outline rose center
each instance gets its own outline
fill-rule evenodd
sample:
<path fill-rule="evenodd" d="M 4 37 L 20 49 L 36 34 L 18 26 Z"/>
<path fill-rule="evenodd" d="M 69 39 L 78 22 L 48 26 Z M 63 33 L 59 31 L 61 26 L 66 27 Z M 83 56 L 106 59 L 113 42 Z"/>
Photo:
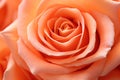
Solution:
<path fill-rule="evenodd" d="M 45 45 L 53 50 L 64 52 L 65 51 L 71 51 L 76 50 L 80 51 L 84 50 L 87 46 L 89 42 L 89 33 L 87 27 L 86 27 L 84 22 L 84 18 L 82 14 L 79 9 L 73 8 L 60 8 L 56 10 L 52 12 L 53 11 L 48 10 L 48 13 L 46 10 L 46 13 L 44 15 L 44 19 L 46 18 L 45 22 L 39 21 L 41 23 L 46 23 L 46 25 L 44 26 L 40 26 L 39 24 L 39 30 L 41 30 L 41 31 L 39 31 L 39 35 L 41 39 L 42 43 L 43 41 Z M 45 33 L 43 34 L 45 35 L 40 35 L 42 34 Z M 45 29 L 43 30 L 41 29 Z M 44 33 L 40 33 L 42 32 Z M 45 37 L 42 37 L 43 36 Z"/>

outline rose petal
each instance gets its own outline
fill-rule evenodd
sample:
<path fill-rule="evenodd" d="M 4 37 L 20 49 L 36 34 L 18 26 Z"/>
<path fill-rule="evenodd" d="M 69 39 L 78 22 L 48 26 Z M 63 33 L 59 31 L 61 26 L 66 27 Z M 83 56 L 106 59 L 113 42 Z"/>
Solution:
<path fill-rule="evenodd" d="M 10 51 L 6 43 L 5 44 L 5 40 L 4 40 L 2 35 L 0 33 L 0 46 L 1 44 L 0 49 L 0 80 L 2 80 L 4 71 L 5 71 L 8 61 L 8 59 Z"/>
<path fill-rule="evenodd" d="M 0 80 L 4 79 L 3 78 L 3 72 L 4 72 L 1 64 L 0 66 Z"/>
<path fill-rule="evenodd" d="M 17 33 L 16 29 L 17 31 L 16 27 L 17 23 L 17 20 L 15 21 L 3 31 L 0 33 L 4 38 L 6 42 L 6 44 L 7 44 L 9 48 L 12 53 L 12 55 L 19 66 L 23 67 L 27 70 L 28 70 L 28 66 L 27 68 L 26 65 L 22 59 L 21 61 L 21 57 L 17 54 L 18 52 L 17 45 L 17 41 L 18 37 Z"/>
<path fill-rule="evenodd" d="M 2 5 L 3 5 L 3 11 L 1 11 L 1 9 L 0 9 L 0 17 L 1 17 L 1 19 L 0 19 L 1 22 L 1 19 L 2 19 L 2 23 L 0 22 L 0 26 L 2 27 L 0 29 L 2 30 L 3 29 L 16 19 L 16 16 L 17 16 L 18 6 L 19 5 L 21 0 L 14 0 L 14 2 L 12 2 L 11 0 L 2 0 L 1 2 L 2 2 Z M 5 4 L 3 5 L 3 3 Z M 0 8 L 2 7 L 0 6 Z M 3 18 L 2 18 L 3 17 Z"/>
<path fill-rule="evenodd" d="M 36 14 L 37 14 L 38 8 L 38 6 L 40 2 L 40 0 L 34 0 L 36 1 L 30 0 L 22 0 L 22 1 L 19 8 L 18 15 L 18 22 L 22 24 L 19 24 L 18 28 L 17 26 L 18 32 L 18 34 L 21 38 L 26 40 L 27 43 L 27 31 L 26 33 L 27 29 L 27 25 L 28 25 L 30 21 L 34 19 Z M 19 27 L 22 26 L 24 27 Z"/>
<path fill-rule="evenodd" d="M 97 78 L 100 74 L 102 70 L 102 69 L 104 66 L 104 64 L 105 60 L 103 59 L 104 60 L 97 61 L 94 63 L 92 63 L 94 64 L 87 69 L 83 70 L 82 70 L 67 74 L 57 75 L 48 74 L 42 73 L 39 75 L 37 76 L 41 76 L 43 79 L 48 80 L 54 80 L 52 79 L 59 80 L 81 80 L 79 79 L 86 80 L 97 80 Z"/>
<path fill-rule="evenodd" d="M 20 79 L 25 80 L 33 80 L 32 76 L 24 73 L 26 72 L 24 71 L 17 66 L 12 58 L 13 57 L 10 57 L 8 65 L 3 77 L 3 80 L 12 80 L 10 79 L 15 80 L 22 80 Z"/>
<path fill-rule="evenodd" d="M 113 47 L 111 51 L 109 52 L 105 66 L 103 71 L 101 75 L 103 76 L 109 73 L 110 72 L 119 65 L 120 65 L 120 48 L 119 50 L 120 46 L 120 42 L 114 46 Z"/>
<path fill-rule="evenodd" d="M 0 62 L 8 56 L 10 51 L 2 35 L 0 33 L 0 46 L 1 44 L 0 49 Z"/>
<path fill-rule="evenodd" d="M 120 69 L 118 68 L 117 68 L 113 70 L 106 75 L 102 77 L 99 78 L 99 80 L 119 80 L 120 78 Z"/>
<path fill-rule="evenodd" d="M 60 66 L 55 64 L 51 64 L 51 63 L 45 61 L 41 55 L 36 55 L 32 54 L 35 53 L 35 54 L 39 52 L 35 51 L 32 49 L 28 50 L 30 49 L 20 40 L 18 42 L 18 52 L 19 54 L 26 63 L 33 74 L 38 74 L 42 72 L 42 73 L 46 73 L 59 74 L 68 73 L 73 71 L 77 69 L 72 68 L 68 68 Z M 31 62 L 32 61 L 34 62 Z"/>
<path fill-rule="evenodd" d="M 7 1 L 3 0 L 1 1 L 0 2 L 0 29 L 1 31 L 4 27 L 3 28 L 5 17 L 6 19 L 5 15 L 6 17 L 6 9 L 7 11 L 6 6 L 6 2 Z"/>

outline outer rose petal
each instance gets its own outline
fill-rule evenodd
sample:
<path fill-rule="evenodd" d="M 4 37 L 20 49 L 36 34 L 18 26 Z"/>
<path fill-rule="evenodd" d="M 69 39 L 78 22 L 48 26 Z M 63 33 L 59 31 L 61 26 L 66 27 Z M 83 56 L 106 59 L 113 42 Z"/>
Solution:
<path fill-rule="evenodd" d="M 2 79 L 4 71 L 5 71 L 7 64 L 10 51 L 9 50 L 8 46 L 6 45 L 4 40 L 2 38 L 1 40 L 1 35 L 0 38 L 0 46 L 1 44 L 0 49 L 0 80 Z"/>
<path fill-rule="evenodd" d="M 19 54 L 26 63 L 30 69 L 33 74 L 39 73 L 37 74 L 41 73 L 45 73 L 58 74 L 68 73 L 73 71 L 77 69 L 72 68 L 68 68 L 54 64 L 52 64 L 48 62 L 45 61 L 41 55 L 38 55 L 38 52 L 33 49 L 30 48 L 25 45 L 22 40 L 19 40 L 18 43 L 18 52 Z M 31 62 L 32 61 L 34 62 Z"/>
<path fill-rule="evenodd" d="M 17 66 L 12 57 L 12 55 L 9 60 L 9 62 L 6 70 L 4 74 L 3 80 L 32 80 L 32 77 L 31 79 L 30 75 L 26 77 L 25 70 L 24 71 Z M 27 73 L 27 75 L 28 75 L 28 74 Z"/>
<path fill-rule="evenodd" d="M 2 3 L 2 7 L 0 4 L 0 30 L 4 29 L 4 28 L 10 24 L 10 23 L 16 19 L 17 13 L 16 15 L 18 7 L 18 6 L 21 0 L 13 0 L 15 1 L 7 0 L 2 0 L 0 3 Z M 2 22 L 1 23 L 1 21 L 2 21 Z"/>
<path fill-rule="evenodd" d="M 100 78 L 99 80 L 120 80 L 120 68 L 118 68 L 114 69 L 114 70 L 110 72 L 106 75 Z"/>
<path fill-rule="evenodd" d="M 95 63 L 94 62 L 92 66 L 89 66 L 91 67 L 85 70 L 82 70 L 71 73 L 59 75 L 46 74 L 42 73 L 40 75 L 38 74 L 40 76 L 45 80 L 55 80 L 53 79 L 58 80 L 97 80 L 97 78 L 100 74 L 102 70 L 102 69 L 104 66 L 105 59 L 101 59 L 103 60 L 97 61 Z"/>
<path fill-rule="evenodd" d="M 1 31 L 3 27 L 2 27 L 5 19 L 6 17 L 5 18 L 6 14 L 6 7 L 5 2 L 7 1 L 3 0 L 1 1 L 0 2 L 0 29 Z"/>
<path fill-rule="evenodd" d="M 8 61 L 10 51 L 7 45 L 4 40 L 2 35 L 0 33 L 0 80 L 2 80 L 4 71 L 5 71 Z"/>
<path fill-rule="evenodd" d="M 116 44 L 109 53 L 107 58 L 106 63 L 104 69 L 102 73 L 103 76 L 107 74 L 115 68 L 120 65 L 120 42 Z"/>
<path fill-rule="evenodd" d="M 18 26 L 18 33 L 23 35 L 26 40 L 27 37 L 26 37 L 26 29 L 27 27 L 24 27 L 27 26 L 29 22 L 35 17 L 38 9 L 38 6 L 41 0 L 35 0 L 34 2 L 33 0 L 23 0 L 19 8 L 19 11 L 18 11 L 18 21 L 19 21 L 19 23 L 24 22 L 22 24 L 19 24 L 19 26 Z M 21 29 L 19 26 L 23 26 Z M 22 30 L 23 32 L 20 32 L 19 30 Z M 33 4 L 33 3 L 35 3 Z M 29 15 L 28 14 L 29 13 Z M 29 15 L 31 15 L 29 16 Z"/>
<path fill-rule="evenodd" d="M 17 40 L 18 38 L 16 30 L 17 21 L 15 21 L 3 31 L 1 33 L 5 38 L 6 42 L 8 45 L 12 53 L 11 52 L 11 57 L 9 61 L 9 64 L 8 64 L 6 72 L 4 74 L 4 80 L 10 80 L 8 79 L 12 80 L 10 79 L 15 80 L 21 79 L 20 80 L 22 79 L 20 78 L 23 78 L 23 80 L 36 80 L 34 77 L 27 72 L 28 68 L 24 62 L 24 61 L 21 60 L 20 56 L 18 56 L 17 52 L 18 54 L 17 47 Z M 24 72 L 24 74 L 20 73 L 23 72 Z M 16 61 L 17 63 L 18 64 L 15 63 Z M 20 67 L 18 67 L 19 64 Z M 23 70 L 24 68 L 26 70 Z M 15 74 L 16 76 L 17 77 L 14 76 Z M 23 69 L 21 69 L 22 67 Z M 22 75 L 23 77 L 21 77 Z M 16 72 L 17 71 L 19 72 Z M 15 79 L 12 79 L 13 78 Z"/>

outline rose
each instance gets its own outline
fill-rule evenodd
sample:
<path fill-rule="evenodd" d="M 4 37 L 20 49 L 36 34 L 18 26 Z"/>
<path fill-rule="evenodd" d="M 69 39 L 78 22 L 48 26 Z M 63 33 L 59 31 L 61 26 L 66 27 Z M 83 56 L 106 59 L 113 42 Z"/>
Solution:
<path fill-rule="evenodd" d="M 40 1 L 24 0 L 20 6 L 17 20 L 9 27 L 11 28 L 6 30 L 2 33 L 8 42 L 12 52 L 12 57 L 11 55 L 9 63 L 13 63 L 11 67 L 9 64 L 4 76 L 4 80 L 14 79 L 15 80 L 19 79 L 26 80 L 26 79 L 31 80 L 35 79 L 40 80 L 81 80 L 79 79 L 86 80 L 94 80 L 105 79 L 105 77 L 100 77 L 106 75 L 107 77 L 115 71 L 116 73 L 119 69 L 116 70 L 117 66 L 119 66 L 119 54 L 119 33 L 120 35 L 119 26 L 119 11 L 120 3 L 115 2 L 106 0 L 95 0 L 91 1 L 77 0 L 76 1 L 70 0 L 69 1 L 63 0 L 55 1 L 57 0 L 52 0 L 48 1 L 44 0 Z M 18 34 L 17 36 L 16 30 L 16 26 Z M 13 77 L 13 74 L 17 75 Z M 112 62 L 112 64 L 108 63 Z"/>
<path fill-rule="evenodd" d="M 18 19 L 18 22 L 23 22 L 23 24 L 20 24 L 18 25 L 20 26 L 22 25 L 23 27 L 18 27 L 19 36 L 18 47 L 19 55 L 15 53 L 17 53 L 17 49 L 16 48 L 16 52 L 13 52 L 15 48 L 16 47 L 12 48 L 13 56 L 14 57 L 16 62 L 20 62 L 19 61 L 16 57 L 17 57 L 20 55 L 25 62 L 26 64 L 24 64 L 25 66 L 21 65 L 17 63 L 19 66 L 19 67 L 23 68 L 27 70 L 31 73 L 37 78 L 38 78 L 42 77 L 43 79 L 48 78 L 48 79 L 55 78 L 60 80 L 62 76 L 63 79 L 69 79 L 69 75 L 73 77 L 74 78 L 78 78 L 78 74 L 79 76 L 79 77 L 84 79 L 86 77 L 90 79 L 94 78 L 94 79 L 100 75 L 102 71 L 104 75 L 106 74 L 118 66 L 119 64 L 118 59 L 119 61 L 119 56 L 115 56 L 119 54 L 118 46 L 120 46 L 116 43 L 119 43 L 119 33 L 118 28 L 120 27 L 116 24 L 119 24 L 118 19 L 118 12 L 119 4 L 117 3 L 112 2 L 108 1 L 98 1 L 102 4 L 107 5 L 106 8 L 101 7 L 99 6 L 97 1 L 93 2 L 96 3 L 97 3 L 96 8 L 92 7 L 87 7 L 94 3 L 89 1 L 87 5 L 86 2 L 82 1 L 79 2 L 80 6 L 78 6 L 76 2 L 71 3 L 73 1 L 67 2 L 62 1 L 55 3 L 54 4 L 54 0 L 51 2 L 49 2 L 49 4 L 45 1 L 41 2 L 40 12 L 37 11 L 35 7 L 36 7 L 38 2 L 36 0 L 36 4 L 31 4 L 33 3 L 27 5 L 26 2 L 23 2 L 23 4 L 21 6 Z M 101 25 L 103 24 L 103 26 L 108 24 L 105 24 L 101 19 L 99 23 L 99 20 L 96 18 L 99 17 L 101 15 L 104 17 L 106 21 L 110 22 L 109 28 L 112 28 L 110 32 L 111 34 L 112 35 L 114 34 L 112 31 L 113 31 L 113 25 L 110 23 L 114 22 L 115 34 L 115 41 L 111 51 L 108 53 L 109 50 L 108 50 L 104 53 L 108 54 L 108 56 L 105 55 L 99 58 L 98 60 L 102 60 L 103 58 L 103 62 L 99 63 L 99 61 L 95 61 L 94 63 L 89 65 L 87 68 L 83 69 L 84 66 L 88 66 L 86 64 L 84 65 L 80 65 L 78 62 L 77 65 L 73 65 L 73 63 L 71 63 L 58 66 L 56 65 L 43 60 L 43 58 L 49 60 L 47 59 L 52 60 L 54 61 L 58 59 L 62 61 L 62 60 L 67 58 L 66 56 L 64 57 L 59 57 L 56 55 L 54 55 L 58 57 L 50 57 L 43 54 L 46 52 L 42 51 L 44 53 L 39 53 L 37 52 L 38 46 L 37 49 L 36 47 L 34 43 L 29 44 L 34 40 L 38 40 L 30 37 L 36 37 L 32 35 L 35 35 L 31 28 L 36 28 L 36 25 L 34 25 L 39 18 L 39 17 L 37 14 L 37 13 L 41 13 L 40 16 L 42 15 L 44 18 L 46 12 L 43 12 L 49 10 L 49 7 L 48 9 L 46 8 L 50 5 L 59 3 L 62 4 L 68 7 L 71 7 L 71 6 L 71 4 L 75 5 L 73 6 L 72 7 L 75 7 L 79 8 L 84 11 L 91 14 L 92 15 L 86 14 L 88 16 L 86 17 L 84 13 L 84 18 L 91 17 L 94 21 L 94 17 L 96 21 L 99 26 L 101 22 L 103 22 Z M 111 48 L 112 44 L 106 43 L 106 39 L 105 41 L 101 41 L 100 43 L 105 43 L 105 45 L 110 45 L 105 47 L 102 45 L 103 50 L 104 49 L 107 49 Z M 28 13 L 26 10 L 28 9 L 22 7 L 25 6 L 25 5 L 31 7 L 29 6 L 33 5 L 31 9 L 35 9 L 30 12 L 29 11 L 29 15 L 25 13 Z M 94 67 L 95 72 L 100 74 L 90 76 L 90 74 L 88 76 L 87 73 L 93 73 L 91 71 Z M 105 68 L 100 66 L 99 68 L 94 64 L 103 64 L 104 66 L 104 57 L 106 60 Z M 62 70 L 67 70 L 65 69 L 70 69 L 71 72 L 74 68 L 75 69 L 75 73 L 73 73 L 69 74 L 69 70 L 68 72 Z M 109 61 L 114 61 L 115 66 L 111 65 L 108 65 Z M 69 26 L 64 28 L 72 29 L 71 28 L 71 22 L 70 25 L 68 20 L 68 22 Z M 53 74 L 55 73 L 51 71 L 54 70 L 58 72 L 57 75 Z M 98 34 L 101 35 L 102 33 L 98 30 L 101 30 L 97 28 Z M 103 39 L 109 37 L 107 36 L 105 36 L 102 38 L 99 35 L 100 39 Z M 112 9 L 110 13 L 108 7 L 112 7 Z M 112 36 L 108 36 L 111 38 L 111 39 L 110 43 L 112 41 L 114 36 L 110 37 Z M 28 30 L 28 35 L 24 32 L 26 32 L 26 27 Z M 41 65 L 38 64 L 37 61 L 41 61 Z M 44 67 L 44 65 L 48 65 L 48 63 L 50 67 Z M 24 52 L 22 52 L 21 48 L 24 49 Z M 12 40 L 11 43 L 16 44 Z M 80 69 L 80 70 L 76 72 L 76 69 Z M 15 33 L 12 37 L 13 38 L 15 37 Z M 30 63 L 31 59 L 33 62 L 34 63 Z M 108 15 L 110 18 L 104 16 Z M 53 47 L 48 46 L 48 42 L 47 45 L 47 46 L 51 48 Z M 27 63 L 28 68 L 25 67 L 26 65 Z M 115 54 L 112 53 L 116 50 Z M 98 70 L 101 68 L 100 73 Z M 34 52 L 34 56 L 32 52 L 32 50 Z M 35 19 L 36 15 L 38 16 L 37 19 L 36 17 Z M 27 41 L 27 37 L 25 36 L 28 36 L 28 40 Z M 36 48 L 35 50 L 34 50 L 33 46 L 34 47 Z M 104 31 L 104 27 L 102 27 L 102 28 Z M 26 50 L 29 48 L 31 50 Z M 60 49 L 64 51 L 65 49 Z M 7 73 L 6 71 L 6 75 L 9 71 L 9 69 Z M 93 11 L 94 11 L 95 9 L 95 12 L 90 12 Z M 97 15 L 95 17 L 94 13 L 95 14 Z M 101 55 L 97 55 L 98 57 Z M 89 60 L 93 60 L 95 59 L 91 59 Z M 6 36 L 8 35 L 3 34 Z M 93 55 L 95 54 L 96 50 Z M 109 57 L 114 56 L 111 58 Z M 74 66 L 71 68 L 69 67 Z M 84 4 L 84 5 L 81 4 L 85 3 Z M 57 7 L 57 5 L 54 6 Z M 27 12 L 24 12 L 25 10 Z M 42 20 L 41 17 L 40 20 Z M 111 18 L 112 20 L 112 21 L 110 20 Z M 107 32 L 106 35 L 108 35 Z M 48 34 L 47 34 L 48 36 L 50 35 Z M 88 57 L 92 55 L 87 56 Z M 104 70 L 101 69 L 104 68 Z M 45 70 L 46 68 L 47 70 L 47 71 Z M 64 75 L 61 74 L 64 73 Z M 115 14 L 117 15 L 112 15 Z M 31 31 L 32 33 L 29 32 Z M 43 50 L 45 49 L 44 47 Z M 41 48 L 40 51 L 42 50 Z M 41 59 L 42 56 L 42 61 Z M 30 3 L 29 1 L 28 3 Z M 52 8 L 51 6 L 50 8 Z M 74 10 L 76 10 L 75 8 Z M 43 23 L 42 21 L 41 23 Z M 103 34 L 105 35 L 105 33 Z M 40 36 L 42 36 L 41 34 Z M 6 38 L 8 38 L 7 36 Z M 99 39 L 98 37 L 97 39 Z M 32 46 L 30 45 L 32 44 Z M 102 51 L 101 49 L 100 51 Z M 31 57 L 32 54 L 32 58 Z M 52 56 L 54 56 L 53 54 Z M 82 60 L 84 60 L 83 58 Z M 66 61 L 64 62 L 66 63 Z M 56 63 L 58 63 L 57 61 Z M 22 64 L 24 63 L 20 63 Z M 98 69 L 96 69 L 97 67 Z M 43 71 L 43 75 L 42 73 Z M 116 12 L 113 12 L 114 11 Z M 44 19 L 43 20 L 44 22 Z M 34 21 L 31 21 L 32 20 Z M 50 24 L 50 21 L 49 22 Z M 35 27 L 32 27 L 33 26 Z M 9 43 L 10 45 L 10 42 Z M 57 54 L 57 51 L 56 52 Z M 61 53 L 62 55 L 62 52 Z M 64 59 L 61 59 L 62 58 Z M 55 67 L 57 68 L 54 68 Z M 44 70 L 41 70 L 42 69 Z M 53 70 L 50 70 L 51 69 Z M 41 73 L 38 73 L 39 72 Z"/>
<path fill-rule="evenodd" d="M 19 4 L 21 0 L 13 0 L 15 1 L 11 0 L 1 0 L 0 3 L 0 30 L 2 30 L 7 26 L 13 21 L 16 19 L 17 9 Z"/>
<path fill-rule="evenodd" d="M 20 53 L 21 53 L 23 54 L 20 54 L 21 57 L 24 58 L 22 57 L 26 55 L 22 55 L 24 54 L 20 51 L 23 51 L 19 49 L 22 47 L 24 47 L 27 48 L 24 46 L 26 45 L 28 47 L 31 49 L 32 46 L 29 44 L 28 45 L 29 41 L 27 41 L 26 35 L 20 35 L 21 31 L 19 31 L 20 27 L 18 27 L 19 35 L 20 38 L 21 38 L 23 39 L 21 40 L 19 40 L 18 47 L 19 54 Z M 115 23 L 114 29 L 115 27 L 115 34 L 116 32 L 115 37 L 115 43 L 118 43 L 119 42 L 117 38 L 118 37 L 120 37 L 116 35 L 120 33 L 119 32 L 117 29 L 118 26 L 117 25 L 118 20 L 117 19 L 117 15 L 115 16 L 111 15 L 113 14 L 107 14 L 110 12 L 106 12 L 109 11 L 105 9 L 106 11 L 102 10 L 104 11 L 100 10 L 100 12 L 98 9 L 98 12 L 104 13 L 104 14 L 108 16 L 112 19 L 113 19 L 114 25 Z M 117 56 L 113 54 L 113 50 L 114 52 L 116 48 L 117 49 L 116 52 L 117 50 L 116 54 L 120 53 L 119 52 L 116 46 L 116 44 L 114 44 L 113 48 L 109 54 L 106 58 L 107 59 L 106 64 L 106 66 L 109 61 L 114 61 L 115 60 L 115 62 L 120 60 L 117 60 L 120 58 L 114 59 L 116 56 L 117 58 Z M 30 72 L 34 74 L 33 75 L 37 76 L 35 75 L 39 76 L 37 72 L 36 74 L 36 71 L 37 67 L 36 69 L 37 64 L 34 66 L 30 65 L 34 63 L 29 64 L 31 63 L 27 63 L 29 62 L 30 55 L 27 55 L 27 60 L 22 59 L 26 62 L 26 63 L 30 69 Z M 53 74 L 51 71 L 52 74 L 47 75 L 45 74 L 40 74 L 40 77 L 41 75 L 44 79 L 45 77 L 43 76 L 45 76 L 49 77 L 47 76 L 54 77 L 52 76 Z M 58 77 L 55 78 L 62 79 L 58 76 L 61 76 L 64 78 L 66 78 L 64 77 L 70 78 L 66 75 L 63 76 L 64 75 L 61 75 L 57 76 L 59 75 L 53 75 Z M 84 70 L 87 71 L 88 70 L 88 72 L 91 67 L 88 68 L 89 69 L 85 69 L 82 71 L 81 72 L 82 69 L 78 72 L 83 73 L 84 73 Z M 114 55 L 115 57 L 113 59 L 109 59 L 109 55 Z M 25 26 L 25 25 L 26 22 L 26 26 L 29 22 L 30 21 L 25 20 L 25 22 L 24 25 L 22 24 L 24 26 Z M 117 63 L 116 64 L 114 67 L 113 66 L 112 69 L 115 68 L 116 65 L 120 65 Z M 113 8 L 113 10 L 115 10 L 117 14 L 117 11 L 118 7 L 117 9 Z M 24 45 L 23 44 L 21 41 L 22 41 L 23 40 L 25 42 L 25 45 Z M 32 28 L 30 27 L 32 23 L 31 21 L 31 23 L 28 29 L 31 30 L 29 28 Z M 32 19 L 31 15 L 30 18 L 29 18 L 26 16 L 28 19 L 29 20 L 31 18 Z M 106 72 L 110 71 L 112 70 L 106 70 L 108 71 L 103 70 Z M 73 72 L 73 75 L 74 79 L 76 75 L 77 76 L 76 74 L 75 76 Z M 90 76 L 83 74 L 82 75 L 88 76 L 86 77 L 90 77 Z M 117 5 L 117 4 L 113 6 L 115 7 L 119 6 Z M 94 14 L 90 12 L 92 15 L 92 16 L 96 17 L 93 15 Z M 18 20 L 21 20 L 19 19 L 23 20 L 24 19 L 19 18 Z M 95 8 L 91 8 L 93 11 L 94 9 Z M 108 20 L 109 21 L 111 22 L 108 18 L 106 17 Z M 99 36 L 101 34 L 99 31 Z M 25 19 L 25 16 L 21 15 L 24 17 Z M 31 35 L 29 37 L 30 40 L 31 38 L 30 37 Z M 110 47 L 106 47 L 104 48 L 108 48 Z M 107 68 L 107 69 L 111 69 L 111 68 Z M 82 78 L 85 76 L 81 76 Z M 99 8 L 103 9 L 102 7 Z M 41 67 L 44 65 L 39 66 Z M 27 33 L 31 34 L 29 32 Z M 94 67 L 93 63 L 91 66 L 93 65 Z M 110 2 L 106 3 L 107 4 Z M 46 62 L 41 62 L 44 63 Z M 37 68 L 40 69 L 42 68 Z M 87 10 L 86 8 L 85 10 Z M 88 10 L 87 12 L 89 12 Z M 116 19 L 117 21 L 116 23 Z M 21 21 L 23 22 L 24 22 L 24 21 Z M 25 27 L 22 27 L 24 28 L 25 28 Z M 27 51 L 29 51 L 28 49 Z M 107 51 L 106 53 L 108 53 Z M 100 58 L 99 60 L 101 60 Z M 96 61 L 95 63 L 97 63 Z M 109 66 L 111 66 L 110 64 Z M 25 69 L 27 69 L 26 67 Z M 47 69 L 46 67 L 45 69 Z M 80 73 L 79 75 L 81 75 Z M 95 10 L 97 11 L 96 9 Z M 118 47 L 118 44 L 117 45 Z"/>
<path fill-rule="evenodd" d="M 115 22 L 116 19 L 115 18 L 116 18 L 116 16 L 114 16 L 112 14 L 108 14 L 109 12 L 106 12 L 106 11 L 108 11 L 107 9 L 105 12 L 104 11 L 102 12 L 102 11 L 100 11 L 102 13 L 106 14 L 107 16 L 110 16 L 111 19 L 113 19 L 113 20 L 115 23 L 114 24 L 118 24 Z M 30 44 L 28 44 L 28 41 L 26 40 L 26 37 L 23 36 L 23 35 L 22 36 L 20 34 L 21 31 L 19 31 L 20 28 L 18 27 L 18 31 L 19 31 L 19 37 L 22 38 L 22 40 L 25 42 L 26 45 L 29 45 L 30 48 Z M 20 53 L 23 53 L 21 52 L 20 47 L 22 46 L 22 47 L 24 47 L 22 42 L 21 42 L 21 40 L 19 40 L 19 43 L 18 43 L 19 45 L 18 45 L 18 49 L 19 49 Z M 30 65 L 30 63 L 29 64 L 27 63 L 28 66 L 29 66 L 30 70 L 31 71 L 34 70 L 34 66 Z M 113 50 L 111 50 L 111 52 L 109 53 L 110 55 L 114 55 L 112 54 L 112 51 L 114 51 L 114 48 L 116 49 L 115 47 L 117 46 L 114 44 L 115 47 L 113 48 Z M 116 60 L 116 59 L 110 59 L 108 57 L 106 59 L 107 59 L 107 61 L 111 61 L 112 60 L 113 61 L 113 60 Z M 117 43 L 118 42 L 118 39 L 116 39 L 117 37 L 115 37 L 115 43 Z M 117 32 L 117 28 L 116 28 L 117 26 L 114 27 L 115 28 L 115 32 L 118 33 L 119 31 Z M 114 10 L 116 11 L 117 14 L 117 10 L 115 10 L 115 8 L 113 8 Z M 116 5 L 114 5 L 116 7 L 118 6 L 117 4 Z M 28 20 L 30 19 L 27 16 Z M 25 60 L 25 62 L 29 60 Z M 23 57 L 22 55 L 24 54 L 20 54 Z M 100 35 L 100 32 L 99 32 L 99 35 Z M 118 36 L 115 34 L 115 36 Z M 29 57 L 26 58 L 29 59 Z M 117 65 L 120 65 L 117 63 Z M 82 73 L 83 71 L 80 71 Z M 43 75 L 43 74 L 40 74 L 40 75 Z M 21 19 L 19 18 L 18 20 Z M 86 11 L 87 9 L 85 9 Z M 33 23 L 31 22 L 31 24 Z M 20 43 L 22 43 L 21 45 Z M 41 68 L 42 66 L 40 66 Z M 114 68 L 113 66 L 112 68 Z M 44 74 L 45 76 L 46 74 Z M 48 74 L 47 76 L 49 76 Z M 108 47 L 105 47 L 108 48 Z M 29 55 L 26 55 L 29 56 Z M 34 65 L 37 66 L 37 65 Z M 110 70 L 107 70 L 110 71 Z M 60 75 L 58 76 L 59 77 Z M 93 9 L 94 10 L 94 8 Z M 93 16 L 93 14 L 92 15 Z M 24 20 L 22 19 L 22 20 Z M 23 22 L 25 22 L 23 21 Z M 29 21 L 28 22 L 29 23 Z M 24 25 L 25 26 L 25 24 Z M 117 59 L 119 59 L 117 58 Z M 111 69 L 109 68 L 109 69 Z M 33 72 L 34 73 L 34 71 Z M 36 75 L 34 74 L 34 75 Z M 83 75 L 85 75 L 83 74 Z M 52 75 L 51 76 L 52 77 Z M 74 75 L 74 76 L 76 76 Z M 43 77 L 45 77 L 43 76 Z M 68 77 L 66 76 L 66 77 Z M 102 8 L 102 7 L 101 8 Z M 21 11 L 22 12 L 22 11 Z M 88 11 L 89 12 L 89 11 Z M 98 11 L 99 12 L 99 11 Z M 112 16 L 111 15 L 112 15 Z M 24 17 L 25 18 L 25 17 Z M 31 18 L 31 17 L 30 18 Z M 109 20 L 108 20 L 109 21 Z M 18 22 L 19 22 L 19 21 Z M 27 22 L 27 21 L 26 22 Z M 111 21 L 110 21 L 111 22 Z M 117 21 L 118 22 L 118 21 Z M 27 25 L 27 24 L 26 24 Z M 24 28 L 24 27 L 23 27 Z M 30 28 L 30 27 L 29 27 Z M 30 34 L 30 33 L 29 33 Z M 30 35 L 31 36 L 31 35 Z M 27 46 L 28 47 L 28 46 Z M 31 46 L 32 47 L 32 46 Z M 111 47 L 111 46 L 110 46 Z M 118 50 L 118 49 L 117 49 Z M 117 53 L 117 52 L 116 52 Z M 47 56 L 48 57 L 48 56 Z M 61 58 L 61 57 L 60 57 Z M 32 59 L 31 59 L 32 60 Z M 118 60 L 117 60 L 118 61 Z M 107 63 L 107 62 L 106 62 Z M 32 63 L 33 64 L 33 63 Z M 110 66 L 111 66 L 111 65 Z M 36 69 L 36 68 L 35 68 Z M 85 70 L 86 71 L 86 70 Z M 36 72 L 36 71 L 35 72 Z M 63 76 L 64 77 L 64 76 Z M 59 79 L 60 79 L 60 78 Z"/>

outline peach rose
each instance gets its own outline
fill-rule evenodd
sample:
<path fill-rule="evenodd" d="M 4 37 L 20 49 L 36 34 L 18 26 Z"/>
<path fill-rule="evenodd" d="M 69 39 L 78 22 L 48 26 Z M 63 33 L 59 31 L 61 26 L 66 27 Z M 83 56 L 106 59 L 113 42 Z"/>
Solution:
<path fill-rule="evenodd" d="M 18 6 L 21 0 L 0 0 L 0 31 L 10 24 L 11 22 L 15 20 L 17 12 Z"/>
<path fill-rule="evenodd" d="M 60 80 L 104 80 L 108 78 L 119 80 L 120 78 L 117 74 L 120 73 L 119 64 L 120 66 L 120 52 L 119 48 L 120 44 L 120 32 L 119 28 L 120 22 L 119 13 L 120 3 L 118 2 L 107 0 L 87 0 L 89 1 L 81 0 L 57 0 L 59 1 L 53 0 L 23 0 L 19 8 L 18 17 L 16 21 L 6 29 L 2 33 L 11 49 L 12 54 L 10 57 L 8 65 L 4 75 L 3 80 Z"/>

